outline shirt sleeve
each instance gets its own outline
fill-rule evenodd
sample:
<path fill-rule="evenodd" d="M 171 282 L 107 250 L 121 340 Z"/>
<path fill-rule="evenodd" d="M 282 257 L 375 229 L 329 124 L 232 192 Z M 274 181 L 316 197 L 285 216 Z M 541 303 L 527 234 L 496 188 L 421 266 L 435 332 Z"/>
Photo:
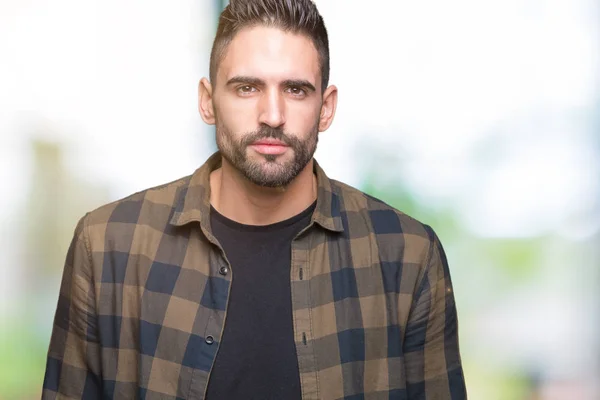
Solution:
<path fill-rule="evenodd" d="M 460 400 L 467 399 L 466 390 L 459 348 L 457 312 L 447 259 L 443 248 L 437 236 L 431 228 L 427 227 L 430 237 L 430 246 L 423 276 L 416 292 L 407 325 L 404 344 L 405 365 L 408 399 L 413 400 Z"/>
<path fill-rule="evenodd" d="M 91 254 L 85 226 L 85 216 L 78 223 L 66 257 L 48 353 L 42 395 L 42 399 L 92 399 L 101 398 L 101 366 L 100 349 L 97 332 L 97 319 L 95 311 L 95 298 L 91 264 Z"/>

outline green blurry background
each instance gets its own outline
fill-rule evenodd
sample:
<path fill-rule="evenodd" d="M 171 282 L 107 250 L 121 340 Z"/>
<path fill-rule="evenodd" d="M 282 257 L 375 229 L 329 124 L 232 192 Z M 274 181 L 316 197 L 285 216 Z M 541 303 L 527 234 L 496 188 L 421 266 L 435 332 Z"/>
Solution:
<path fill-rule="evenodd" d="M 600 154 L 599 5 L 597 0 L 535 0 L 379 1 L 319 0 L 318 4 L 330 32 L 332 83 L 339 87 L 340 101 L 334 127 L 322 134 L 316 157 L 330 175 L 382 199 L 435 228 L 447 251 L 458 304 L 462 353 L 470 399 L 491 400 L 552 399 L 600 400 L 600 275 L 598 271 L 600 227 Z M 196 82 L 208 73 L 208 58 L 221 1 L 95 0 L 3 0 L 0 4 L 0 176 L 0 399 L 38 399 L 64 259 L 76 221 L 87 211 L 122 196 L 190 174 L 215 149 L 213 129 L 202 124 L 196 110 Z"/>

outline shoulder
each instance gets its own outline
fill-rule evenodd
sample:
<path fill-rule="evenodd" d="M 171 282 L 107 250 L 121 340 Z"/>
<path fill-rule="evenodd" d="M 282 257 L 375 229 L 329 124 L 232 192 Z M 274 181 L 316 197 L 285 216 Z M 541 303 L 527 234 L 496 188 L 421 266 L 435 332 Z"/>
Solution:
<path fill-rule="evenodd" d="M 112 231 L 127 231 L 131 227 L 141 224 L 148 225 L 158 228 L 167 224 L 182 195 L 182 190 L 188 187 L 192 175 L 188 175 L 171 182 L 139 191 L 117 200 L 103 205 L 89 212 L 79 221 L 94 237 L 93 233 L 106 233 L 109 224 L 113 227 Z"/>
<path fill-rule="evenodd" d="M 345 226 L 349 231 L 349 236 L 363 235 L 357 231 L 367 229 L 377 240 L 380 245 L 390 245 L 397 246 L 401 243 L 405 250 L 409 248 L 417 253 L 427 253 L 437 239 L 435 232 L 430 226 L 424 223 L 379 199 L 347 184 L 331 179 L 332 192 L 339 197 L 341 216 Z"/>

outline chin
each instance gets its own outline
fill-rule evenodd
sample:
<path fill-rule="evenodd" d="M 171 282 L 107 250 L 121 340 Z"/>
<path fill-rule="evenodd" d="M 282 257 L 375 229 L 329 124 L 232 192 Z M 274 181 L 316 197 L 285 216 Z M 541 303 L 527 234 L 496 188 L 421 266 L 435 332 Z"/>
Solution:
<path fill-rule="evenodd" d="M 285 164 L 293 161 L 293 156 L 288 155 L 287 152 L 282 154 L 265 154 L 257 153 L 252 158 L 257 161 L 264 165 L 273 164 L 284 166 Z"/>

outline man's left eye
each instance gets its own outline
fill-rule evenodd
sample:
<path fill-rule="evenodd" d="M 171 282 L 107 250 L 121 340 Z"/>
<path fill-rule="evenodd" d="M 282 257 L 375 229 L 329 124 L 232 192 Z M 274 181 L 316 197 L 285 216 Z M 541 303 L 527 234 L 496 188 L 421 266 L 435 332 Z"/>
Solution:
<path fill-rule="evenodd" d="M 306 93 L 302 88 L 296 87 L 292 87 L 288 88 L 288 90 L 290 93 L 296 96 L 302 96 L 306 94 Z"/>

